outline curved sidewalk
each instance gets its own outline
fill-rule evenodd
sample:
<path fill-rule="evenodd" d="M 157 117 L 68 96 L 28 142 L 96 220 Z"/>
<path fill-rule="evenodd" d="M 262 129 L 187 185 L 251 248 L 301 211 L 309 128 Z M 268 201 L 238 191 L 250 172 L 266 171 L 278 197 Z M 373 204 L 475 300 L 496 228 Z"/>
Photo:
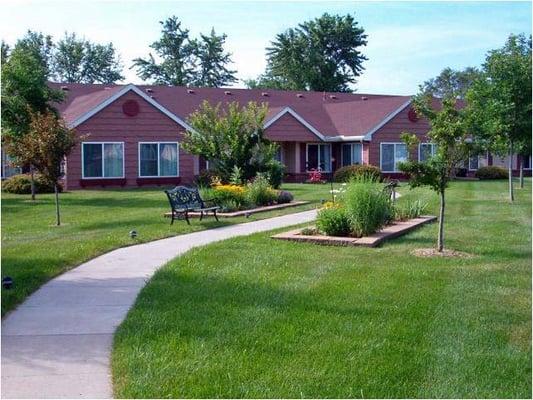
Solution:
<path fill-rule="evenodd" d="M 2 325 L 1 398 L 108 398 L 112 396 L 110 373 L 110 357 L 113 334 L 133 304 L 138 293 L 156 270 L 167 262 L 194 247 L 230 238 L 308 222 L 315 219 L 316 211 L 312 210 L 268 219 L 197 232 L 118 249 L 91 260 L 61 275 L 44 285 L 3 320 Z"/>

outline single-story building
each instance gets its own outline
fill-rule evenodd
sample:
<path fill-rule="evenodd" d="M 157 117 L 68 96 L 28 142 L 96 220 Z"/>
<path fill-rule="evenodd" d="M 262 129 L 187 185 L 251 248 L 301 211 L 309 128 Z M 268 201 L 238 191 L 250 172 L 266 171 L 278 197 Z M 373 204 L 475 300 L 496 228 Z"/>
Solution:
<path fill-rule="evenodd" d="M 51 83 L 50 85 L 65 92 L 65 101 L 56 107 L 69 126 L 76 129 L 80 137 L 80 142 L 66 159 L 64 184 L 68 190 L 90 187 L 100 187 L 184 184 L 192 183 L 201 170 L 206 168 L 205 160 L 185 152 L 180 145 L 185 130 L 189 129 L 186 118 L 206 100 L 213 104 L 237 101 L 243 106 L 251 101 L 268 104 L 268 114 L 264 125 L 266 137 L 280 145 L 279 160 L 286 165 L 286 181 L 304 181 L 310 170 L 319 169 L 328 174 L 343 166 L 353 164 L 371 164 L 379 167 L 385 175 L 400 177 L 397 164 L 408 157 L 408 148 L 400 139 L 401 132 L 409 131 L 416 134 L 420 141 L 418 150 L 409 155 L 412 159 L 423 159 L 434 152 L 434 146 L 427 141 L 428 122 L 417 117 L 411 106 L 411 96 L 405 96 L 273 90 L 269 89 L 201 88 L 149 85 L 132 85 L 72 84 Z M 491 156 L 469 159 L 468 169 L 473 171 L 482 165 L 491 165 L 494 161 Z M 527 170 L 531 171 L 531 158 L 526 161 Z"/>

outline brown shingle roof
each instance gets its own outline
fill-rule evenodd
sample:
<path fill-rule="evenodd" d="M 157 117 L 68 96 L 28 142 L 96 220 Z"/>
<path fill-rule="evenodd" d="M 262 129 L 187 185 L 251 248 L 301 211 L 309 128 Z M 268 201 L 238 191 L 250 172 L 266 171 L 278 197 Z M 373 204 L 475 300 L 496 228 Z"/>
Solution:
<path fill-rule="evenodd" d="M 195 88 L 147 85 L 135 85 L 141 90 L 179 118 L 187 120 L 188 115 L 197 110 L 202 101 L 207 100 L 213 104 L 236 101 L 243 105 L 251 101 L 259 103 L 268 103 L 269 109 L 267 121 L 285 108 L 289 107 L 325 136 L 357 136 L 366 134 L 410 100 L 410 96 L 400 96 L 322 92 L 288 91 L 265 89 L 253 89 Z M 62 86 L 68 88 L 65 102 L 56 106 L 67 122 L 72 122 L 122 89 L 126 85 L 74 84 L 51 83 L 50 85 L 59 89 Z M 268 97 L 262 94 L 268 92 Z"/>

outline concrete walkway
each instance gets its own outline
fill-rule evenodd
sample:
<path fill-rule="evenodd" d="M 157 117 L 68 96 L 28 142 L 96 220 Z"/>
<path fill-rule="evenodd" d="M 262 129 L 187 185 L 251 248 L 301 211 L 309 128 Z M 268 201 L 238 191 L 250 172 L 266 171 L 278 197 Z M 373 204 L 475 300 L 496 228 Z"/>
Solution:
<path fill-rule="evenodd" d="M 98 257 L 48 282 L 32 295 L 2 322 L 1 398 L 108 398 L 113 395 L 110 377 L 110 356 L 113 333 L 125 317 L 139 292 L 156 270 L 170 260 L 194 247 L 234 237 L 312 221 L 316 216 L 316 210 L 294 214 L 182 235 L 116 250 Z"/>

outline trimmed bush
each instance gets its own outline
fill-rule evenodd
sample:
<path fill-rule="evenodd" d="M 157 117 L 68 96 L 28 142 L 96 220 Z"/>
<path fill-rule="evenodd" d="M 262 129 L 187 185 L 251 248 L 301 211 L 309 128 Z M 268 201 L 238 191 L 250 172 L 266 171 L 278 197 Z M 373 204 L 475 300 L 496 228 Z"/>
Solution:
<path fill-rule="evenodd" d="M 284 177 L 285 171 L 285 166 L 280 162 L 276 160 L 272 160 L 268 163 L 267 163 L 265 172 L 267 176 L 268 180 L 270 184 L 273 188 L 278 189 L 281 185 Z"/>
<path fill-rule="evenodd" d="M 246 197 L 249 203 L 254 204 L 258 206 L 262 206 L 271 204 L 277 199 L 277 195 L 276 191 L 272 189 L 266 176 L 259 173 L 254 180 L 247 185 L 246 193 Z"/>
<path fill-rule="evenodd" d="M 242 186 L 230 184 L 224 185 L 217 185 L 213 186 L 212 191 L 212 198 L 216 203 L 220 205 L 227 204 L 230 202 L 235 205 L 239 208 L 243 207 L 247 203 L 246 192 L 246 188 Z"/>
<path fill-rule="evenodd" d="M 393 214 L 392 202 L 387 193 L 383 191 L 383 185 L 373 179 L 363 176 L 351 180 L 347 187 L 346 191 L 343 195 L 343 200 L 345 204 L 346 213 L 350 222 L 352 233 L 357 237 L 365 236 L 374 233 L 385 225 L 391 218 Z"/>
<path fill-rule="evenodd" d="M 480 168 L 476 171 L 475 175 L 478 179 L 482 180 L 501 179 L 508 179 L 508 172 L 506 169 L 496 166 L 485 166 Z"/>
<path fill-rule="evenodd" d="M 346 213 L 345 209 L 339 206 L 323 207 L 318 213 L 316 223 L 318 230 L 329 236 L 350 236 L 351 230 L 350 221 Z"/>
<path fill-rule="evenodd" d="M 280 190 L 277 194 L 277 198 L 276 202 L 279 204 L 291 203 L 290 202 L 294 199 L 293 195 L 289 192 L 288 191 Z"/>
<path fill-rule="evenodd" d="M 31 176 L 28 174 L 19 174 L 8 178 L 2 181 L 2 190 L 8 193 L 21 194 L 31 194 Z M 46 180 L 39 174 L 35 174 L 35 185 L 36 193 L 54 193 L 54 187 L 51 183 Z M 59 184 L 59 191 L 62 192 L 63 188 L 61 184 Z"/>
<path fill-rule="evenodd" d="M 337 170 L 334 174 L 333 178 L 335 182 L 348 182 L 352 179 L 362 176 L 367 176 L 378 181 L 381 180 L 381 171 L 378 167 L 370 165 L 363 164 L 361 165 L 351 165 L 342 167 Z"/>

